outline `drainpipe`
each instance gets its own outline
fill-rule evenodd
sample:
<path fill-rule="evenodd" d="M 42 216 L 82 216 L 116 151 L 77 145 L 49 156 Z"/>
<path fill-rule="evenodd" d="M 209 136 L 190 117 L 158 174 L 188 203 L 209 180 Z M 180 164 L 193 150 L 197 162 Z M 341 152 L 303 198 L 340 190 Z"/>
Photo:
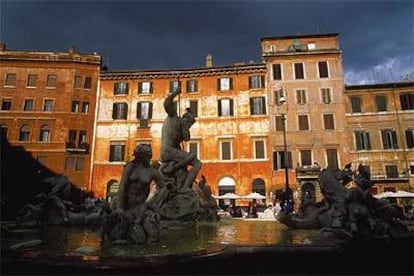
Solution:
<path fill-rule="evenodd" d="M 89 184 L 88 191 L 92 191 L 92 185 L 94 169 L 94 159 L 95 149 L 96 139 L 97 133 L 96 135 L 97 129 L 98 114 L 100 99 L 100 91 L 101 87 L 100 76 L 99 77 L 100 72 L 98 69 L 98 75 L 97 90 L 95 104 L 94 118 L 93 133 L 92 139 L 91 150 L 90 155 L 91 153 L 90 164 L 90 169 Z"/>

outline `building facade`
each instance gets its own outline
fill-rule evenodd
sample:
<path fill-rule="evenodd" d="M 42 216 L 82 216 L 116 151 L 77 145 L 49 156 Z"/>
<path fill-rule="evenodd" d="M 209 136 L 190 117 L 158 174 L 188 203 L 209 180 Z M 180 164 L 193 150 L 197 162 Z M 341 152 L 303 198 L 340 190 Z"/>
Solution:
<path fill-rule="evenodd" d="M 343 94 L 344 86 L 342 59 L 342 52 L 339 46 L 338 34 L 324 34 L 320 35 L 266 37 L 261 39 L 262 49 L 262 55 L 266 63 L 268 84 L 270 137 L 272 160 L 271 180 L 274 187 L 284 187 L 285 180 L 284 163 L 285 157 L 283 136 L 285 127 L 283 118 L 286 118 L 286 134 L 289 175 L 289 181 L 300 195 L 305 188 L 314 192 L 319 189 L 317 182 L 317 174 L 307 173 L 300 173 L 304 171 L 312 172 L 312 166 L 341 168 L 350 161 L 349 150 L 345 121 L 345 98 Z M 321 196 L 317 191 L 316 196 Z"/>
<path fill-rule="evenodd" d="M 346 86 L 345 93 L 347 98 L 346 113 L 347 130 L 350 135 L 349 139 L 351 159 L 354 164 L 360 164 L 368 167 L 375 185 L 372 189 L 374 193 L 412 189 L 414 188 L 414 82 L 409 82 L 396 83 L 355 85 Z"/>
<path fill-rule="evenodd" d="M 93 190 L 98 197 L 107 197 L 115 194 L 124 166 L 132 157 L 133 151 L 137 144 L 147 143 L 152 146 L 155 161 L 159 161 L 161 142 L 161 128 L 166 115 L 163 104 L 167 94 L 180 85 L 182 92 L 176 102 L 178 113 L 182 115 L 187 107 L 196 115 L 196 122 L 191 129 L 191 140 L 183 144 L 183 149 L 195 153 L 203 164 L 199 176 L 204 175 L 214 194 L 218 195 L 227 192 L 235 192 L 242 195 L 255 191 L 265 194 L 270 185 L 270 157 L 268 151 L 269 147 L 268 98 L 266 87 L 266 66 L 262 64 L 237 64 L 233 66 L 217 67 L 212 66 L 211 56 L 207 56 L 206 67 L 195 69 L 165 70 L 151 71 L 101 72 L 101 91 L 98 110 L 94 153 Z"/>
<path fill-rule="evenodd" d="M 89 189 L 91 166 L 91 156 L 90 152 L 93 134 L 99 75 L 101 59 L 99 55 L 78 53 L 73 45 L 68 52 L 15 51 L 6 49 L 6 45 L 2 43 L 0 51 L 0 98 L 1 102 L 0 121 L 2 131 L 11 145 L 18 149 L 30 152 L 32 157 L 56 173 L 67 175 L 73 184 L 79 188 L 85 190 Z"/>

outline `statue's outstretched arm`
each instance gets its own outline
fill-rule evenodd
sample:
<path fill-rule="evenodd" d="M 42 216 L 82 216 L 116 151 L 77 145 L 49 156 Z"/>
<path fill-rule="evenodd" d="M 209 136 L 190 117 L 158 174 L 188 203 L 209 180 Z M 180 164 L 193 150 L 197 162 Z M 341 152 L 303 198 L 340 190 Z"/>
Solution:
<path fill-rule="evenodd" d="M 175 97 L 181 93 L 181 89 L 179 87 L 177 90 L 169 94 L 168 95 L 164 102 L 164 108 L 167 113 L 169 117 L 173 117 L 177 116 L 177 112 L 174 108 L 174 103 L 173 101 Z"/>

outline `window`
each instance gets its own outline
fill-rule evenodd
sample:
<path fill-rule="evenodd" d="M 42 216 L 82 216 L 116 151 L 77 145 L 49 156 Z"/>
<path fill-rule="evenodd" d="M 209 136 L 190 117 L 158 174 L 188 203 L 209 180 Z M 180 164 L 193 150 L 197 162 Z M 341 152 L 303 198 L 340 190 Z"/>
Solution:
<path fill-rule="evenodd" d="M 377 111 L 378 112 L 387 111 L 387 97 L 384 95 L 376 95 L 375 98 L 376 105 Z"/>
<path fill-rule="evenodd" d="M 84 88 L 85 89 L 91 89 L 92 83 L 92 78 L 90 77 L 85 77 Z"/>
<path fill-rule="evenodd" d="M 47 99 L 45 100 L 44 101 L 43 111 L 47 112 L 51 112 L 53 109 L 53 100 Z"/>
<path fill-rule="evenodd" d="M 187 92 L 190 93 L 197 92 L 198 90 L 198 84 L 197 80 L 189 80 L 186 82 Z"/>
<path fill-rule="evenodd" d="M 383 147 L 385 149 L 398 149 L 398 145 L 396 133 L 394 130 L 382 130 L 381 133 L 382 137 Z"/>
<path fill-rule="evenodd" d="M 111 144 L 110 147 L 110 154 L 109 161 L 111 162 L 115 162 L 124 161 L 125 149 L 125 145 L 123 144 Z"/>
<path fill-rule="evenodd" d="M 410 128 L 405 131 L 406 138 L 407 148 L 414 148 L 414 128 Z"/>
<path fill-rule="evenodd" d="M 274 151 L 273 154 L 273 170 L 277 170 L 286 168 L 285 163 L 285 152 L 283 151 Z M 288 164 L 288 168 L 292 169 L 292 155 L 290 151 L 288 151 L 288 159 L 287 157 Z"/>
<path fill-rule="evenodd" d="M 308 43 L 307 45 L 307 49 L 310 50 L 315 50 L 316 48 L 316 44 L 314 43 Z"/>
<path fill-rule="evenodd" d="M 37 75 L 35 74 L 29 74 L 27 80 L 27 87 L 33 88 L 37 86 Z"/>
<path fill-rule="evenodd" d="M 14 87 L 16 86 L 16 82 L 17 76 L 16 74 L 15 74 L 10 73 L 6 74 L 5 82 L 4 86 L 10 87 Z"/>
<path fill-rule="evenodd" d="M 295 75 L 295 79 L 304 79 L 304 74 L 303 63 L 294 63 L 294 69 Z"/>
<path fill-rule="evenodd" d="M 327 61 L 320 61 L 319 63 L 318 61 L 319 77 L 322 78 L 328 78 L 329 76 L 328 69 L 328 65 Z"/>
<path fill-rule="evenodd" d="M 399 177 L 398 170 L 397 166 L 395 165 L 387 165 L 385 166 L 386 176 L 388 178 L 397 178 Z"/>
<path fill-rule="evenodd" d="M 41 127 L 39 135 L 39 141 L 44 142 L 49 142 L 50 140 L 50 130 L 48 126 L 46 125 L 45 125 Z"/>
<path fill-rule="evenodd" d="M 263 140 L 255 140 L 254 143 L 254 147 L 255 159 L 264 159 L 266 158 L 265 153 L 265 141 Z"/>
<path fill-rule="evenodd" d="M 234 115 L 233 104 L 233 99 L 219 99 L 218 104 L 218 116 L 232 116 Z"/>
<path fill-rule="evenodd" d="M 138 94 L 149 94 L 153 93 L 153 86 L 152 82 L 147 81 L 145 82 L 139 82 L 138 85 Z"/>
<path fill-rule="evenodd" d="M 190 106 L 189 107 L 192 114 L 196 117 L 198 117 L 198 101 L 196 100 L 190 100 L 189 103 Z"/>
<path fill-rule="evenodd" d="M 356 150 L 369 150 L 371 149 L 369 132 L 365 131 L 355 131 Z"/>
<path fill-rule="evenodd" d="M 170 93 L 171 93 L 178 90 L 179 89 L 181 89 L 181 82 L 177 80 L 173 80 L 171 81 L 170 82 L 170 91 L 169 89 Z"/>
<path fill-rule="evenodd" d="M 82 77 L 78 75 L 75 75 L 74 80 L 74 88 L 77 89 L 82 87 Z"/>
<path fill-rule="evenodd" d="M 46 87 L 49 88 L 55 88 L 57 83 L 57 75 L 51 74 L 53 75 L 48 75 L 47 78 Z"/>
<path fill-rule="evenodd" d="M 30 137 L 30 127 L 27 125 L 23 125 L 20 129 L 19 137 L 19 141 L 29 141 Z"/>
<path fill-rule="evenodd" d="M 65 168 L 65 170 L 70 171 L 70 170 L 74 170 L 75 167 L 75 163 L 76 159 L 75 157 L 66 157 Z"/>
<path fill-rule="evenodd" d="M 80 102 L 78 101 L 72 101 L 71 111 L 72 113 L 76 113 L 80 111 L 79 110 Z"/>
<path fill-rule="evenodd" d="M 84 169 L 84 157 L 77 157 L 76 160 L 76 170 L 79 171 L 83 171 Z"/>
<path fill-rule="evenodd" d="M 302 150 L 301 149 L 300 154 L 301 165 L 304 166 L 312 165 L 312 161 L 311 150 Z"/>
<path fill-rule="evenodd" d="M 127 95 L 129 92 L 129 83 L 125 82 L 116 82 L 118 83 L 114 83 L 114 95 Z"/>
<path fill-rule="evenodd" d="M 80 145 L 84 143 L 86 143 L 87 131 L 83 130 L 82 130 L 80 131 L 79 132 L 79 138 L 78 145 Z"/>
<path fill-rule="evenodd" d="M 283 116 L 275 116 L 275 127 L 276 131 L 284 131 L 284 127 Z"/>
<path fill-rule="evenodd" d="M 34 105 L 34 100 L 32 99 L 25 99 L 24 104 L 24 111 L 33 111 Z"/>
<path fill-rule="evenodd" d="M 254 98 L 250 98 L 250 111 L 251 115 L 265 115 L 266 113 L 266 108 L 265 97 L 252 97 Z"/>
<path fill-rule="evenodd" d="M 334 118 L 333 114 L 325 114 L 323 115 L 324 121 L 324 129 L 327 130 L 333 130 L 335 129 L 334 122 Z"/>
<path fill-rule="evenodd" d="M 273 80 L 282 80 L 282 69 L 281 64 L 273 64 L 272 66 L 273 76 Z"/>
<path fill-rule="evenodd" d="M 352 113 L 358 113 L 362 112 L 361 105 L 362 107 L 362 102 L 360 97 L 358 96 L 352 96 L 351 98 L 350 96 L 351 103 Z"/>
<path fill-rule="evenodd" d="M 403 110 L 413 110 L 414 108 L 414 94 L 410 93 L 402 93 L 404 94 L 400 94 L 400 98 L 401 108 Z"/>
<path fill-rule="evenodd" d="M 306 91 L 302 89 L 298 90 L 296 90 L 296 96 L 297 104 L 298 104 L 302 105 L 307 103 Z"/>
<path fill-rule="evenodd" d="M 82 105 L 82 113 L 88 114 L 89 112 L 89 102 L 83 102 Z"/>
<path fill-rule="evenodd" d="M 258 75 L 254 76 L 250 76 L 249 79 L 249 89 L 254 89 L 263 88 L 265 87 L 265 83 L 264 76 L 262 75 Z"/>
<path fill-rule="evenodd" d="M 322 103 L 326 104 L 330 104 L 332 100 L 331 99 L 331 92 L 329 88 L 323 88 L 321 89 Z"/>
<path fill-rule="evenodd" d="M 76 130 L 70 129 L 72 130 L 69 130 L 68 138 L 68 142 L 69 142 L 71 148 L 76 148 L 75 141 L 76 143 L 77 134 L 77 130 Z"/>
<path fill-rule="evenodd" d="M 286 102 L 287 101 L 286 94 L 285 96 L 284 90 L 278 89 L 280 90 L 275 90 L 274 93 L 274 100 L 275 105 L 279 106 L 283 104 L 280 100 L 282 98 L 284 98 Z"/>
<path fill-rule="evenodd" d="M 298 122 L 299 130 L 309 130 L 309 128 L 308 115 L 298 115 Z"/>
<path fill-rule="evenodd" d="M 232 90 L 233 88 L 232 78 L 224 77 L 226 78 L 220 78 L 216 81 L 218 81 L 217 86 L 218 84 L 218 89 L 219 91 L 223 91 Z"/>
<path fill-rule="evenodd" d="M 11 110 L 11 108 L 12 100 L 10 99 L 3 99 L 2 101 L 2 105 L 1 110 L 6 111 Z"/>
<path fill-rule="evenodd" d="M 199 146 L 198 142 L 189 142 L 188 145 L 188 152 L 195 154 L 196 157 L 199 158 Z"/>
<path fill-rule="evenodd" d="M 127 103 L 113 103 L 113 110 L 112 117 L 114 120 L 117 119 L 127 119 L 127 115 L 128 107 Z"/>
<path fill-rule="evenodd" d="M 149 126 L 148 122 L 149 124 L 148 120 L 152 118 L 152 103 L 150 102 L 138 102 L 137 105 L 137 119 L 141 120 L 140 121 L 140 127 L 147 127 Z"/>
<path fill-rule="evenodd" d="M 337 149 L 326 149 L 327 161 L 328 167 L 332 168 L 336 168 L 335 169 L 339 167 L 338 164 Z"/>
<path fill-rule="evenodd" d="M 270 45 L 269 47 L 269 51 L 272 52 L 276 52 L 276 45 Z"/>
<path fill-rule="evenodd" d="M 220 160 L 232 160 L 232 145 L 231 141 L 221 141 L 220 144 Z"/>

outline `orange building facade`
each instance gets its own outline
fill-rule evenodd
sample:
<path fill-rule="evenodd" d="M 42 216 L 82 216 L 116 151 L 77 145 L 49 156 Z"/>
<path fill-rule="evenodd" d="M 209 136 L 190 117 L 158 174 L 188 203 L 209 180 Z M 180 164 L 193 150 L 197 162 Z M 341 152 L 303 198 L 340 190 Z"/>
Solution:
<path fill-rule="evenodd" d="M 388 191 L 393 191 L 414 189 L 414 82 L 408 82 L 396 83 L 357 85 L 346 86 L 345 93 L 347 98 L 346 113 L 346 120 L 351 146 L 351 159 L 356 165 L 360 164 L 368 167 L 375 185 L 372 189 L 373 194 Z"/>
<path fill-rule="evenodd" d="M 182 93 L 175 103 L 180 115 L 189 107 L 196 116 L 196 122 L 191 129 L 191 140 L 183 144 L 184 150 L 196 153 L 203 165 L 198 178 L 205 176 L 215 195 L 232 192 L 242 195 L 255 191 L 267 194 L 271 183 L 269 178 L 271 163 L 269 153 L 269 128 L 268 97 L 266 87 L 266 66 L 262 64 L 241 64 L 223 67 L 213 67 L 209 56 L 205 68 L 153 71 L 101 72 L 101 88 L 97 119 L 94 155 L 93 190 L 98 197 L 107 197 L 115 194 L 125 163 L 131 160 L 134 148 L 140 143 L 147 143 L 152 145 L 154 159 L 158 161 L 160 153 L 161 133 L 162 124 L 167 115 L 163 106 L 164 99 L 177 85 L 181 86 Z"/>
<path fill-rule="evenodd" d="M 293 189 L 300 195 L 304 188 L 314 191 L 319 189 L 317 182 L 317 175 L 297 174 L 296 171 L 318 164 L 322 169 L 329 166 L 341 168 L 350 161 L 349 148 L 346 131 L 344 85 L 342 59 L 338 38 L 338 34 L 324 34 L 320 35 L 270 37 L 262 38 L 262 56 L 266 62 L 268 84 L 270 138 L 272 159 L 271 183 L 276 187 L 284 187 L 285 183 L 284 160 L 284 129 L 283 118 L 286 117 L 286 134 L 289 174 L 289 181 Z"/>
<path fill-rule="evenodd" d="M 1 102 L 0 121 L 2 132 L 12 146 L 31 153 L 32 157 L 56 173 L 66 174 L 73 184 L 79 188 L 87 190 L 90 182 L 91 162 L 90 150 L 93 138 L 93 131 L 101 57 L 95 54 L 82 54 L 77 52 L 73 45 L 68 52 L 8 51 L 5 44 L 1 44 L 0 55 L 0 98 Z"/>

